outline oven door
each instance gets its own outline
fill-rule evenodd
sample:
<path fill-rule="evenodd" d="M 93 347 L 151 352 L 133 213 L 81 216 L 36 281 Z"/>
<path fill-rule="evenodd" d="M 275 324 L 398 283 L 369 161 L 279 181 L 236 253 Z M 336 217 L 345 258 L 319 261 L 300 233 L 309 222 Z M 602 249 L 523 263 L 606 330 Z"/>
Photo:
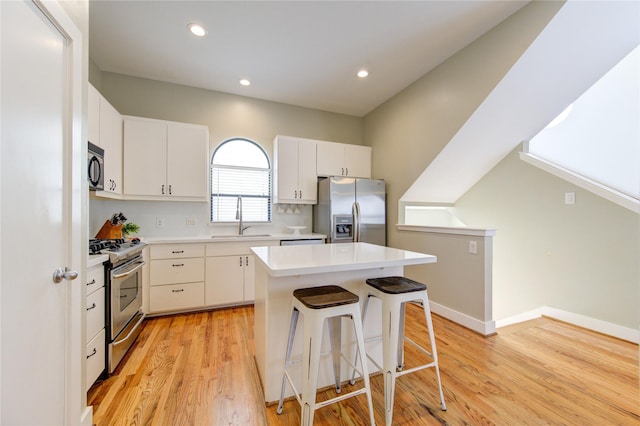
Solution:
<path fill-rule="evenodd" d="M 141 311 L 142 303 L 142 266 L 146 263 L 140 258 L 136 258 L 126 263 L 111 270 L 110 277 L 110 332 L 109 341 L 113 342 L 133 317 Z"/>

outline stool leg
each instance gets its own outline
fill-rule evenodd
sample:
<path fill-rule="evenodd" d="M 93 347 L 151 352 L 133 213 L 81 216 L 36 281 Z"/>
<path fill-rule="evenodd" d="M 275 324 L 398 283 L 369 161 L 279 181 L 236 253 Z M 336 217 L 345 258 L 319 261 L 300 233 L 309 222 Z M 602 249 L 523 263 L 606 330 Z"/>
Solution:
<path fill-rule="evenodd" d="M 358 348 L 357 353 L 359 355 L 363 376 L 370 416 L 370 425 L 375 425 L 374 413 L 372 401 L 370 382 L 367 364 L 367 360 L 364 343 L 363 329 L 361 320 L 352 316 Z M 354 359 L 354 366 L 356 364 Z"/>
<path fill-rule="evenodd" d="M 303 426 L 312 426 L 316 403 L 316 393 L 321 351 L 321 347 L 324 319 L 315 320 L 310 314 L 308 318 L 304 317 L 304 336 L 302 388 L 303 386 L 301 402 L 302 408 L 301 413 Z"/>
<path fill-rule="evenodd" d="M 398 345 L 397 364 L 398 371 L 402 370 L 404 366 L 404 334 L 405 322 L 406 302 L 402 302 L 400 305 L 400 312 L 398 333 Z"/>
<path fill-rule="evenodd" d="M 385 412 L 385 421 L 387 426 L 391 425 L 393 413 L 394 398 L 396 375 L 396 368 L 398 352 L 399 338 L 400 310 L 400 304 L 389 303 L 384 297 L 382 301 L 383 333 L 383 361 Z"/>
<path fill-rule="evenodd" d="M 435 366 L 436 375 L 438 384 L 441 404 L 441 409 L 446 411 L 446 404 L 444 398 L 441 381 L 435 338 L 432 321 L 430 307 L 426 293 L 422 300 L 426 321 L 430 338 L 431 350 L 432 355 Z"/>
<path fill-rule="evenodd" d="M 340 375 L 341 353 L 341 317 L 336 317 L 328 318 L 329 326 L 329 331 L 331 346 L 333 367 L 336 390 L 338 394 L 341 392 Z"/>
<path fill-rule="evenodd" d="M 286 371 L 288 371 L 290 364 L 291 355 L 295 334 L 299 312 L 296 308 L 293 308 L 290 322 L 290 326 L 288 338 L 288 342 L 285 360 L 285 372 L 283 372 L 283 378 L 281 391 L 281 395 L 279 403 L 277 410 L 277 415 L 282 413 L 284 397 L 286 382 Z"/>
<path fill-rule="evenodd" d="M 361 320 L 362 328 L 366 317 L 370 295 L 365 291 L 363 294 L 364 303 L 363 301 Z M 353 364 L 355 365 L 360 354 L 360 350 L 357 346 Z M 355 382 L 356 370 L 354 369 L 350 380 L 350 384 L 353 385 Z M 362 362 L 367 362 L 366 359 L 365 352 L 362 353 L 364 361 Z"/>

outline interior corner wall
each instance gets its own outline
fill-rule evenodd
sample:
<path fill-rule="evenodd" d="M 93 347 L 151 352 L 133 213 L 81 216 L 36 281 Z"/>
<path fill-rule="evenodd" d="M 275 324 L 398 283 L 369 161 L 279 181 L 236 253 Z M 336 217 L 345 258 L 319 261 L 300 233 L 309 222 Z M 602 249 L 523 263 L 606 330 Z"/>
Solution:
<path fill-rule="evenodd" d="M 481 37 L 364 117 L 364 144 L 373 147 L 372 171 L 373 177 L 385 179 L 387 187 L 387 226 L 388 246 L 402 247 L 402 237 L 395 229 L 395 224 L 400 223 L 398 215 L 398 201 L 490 93 L 558 11 L 564 2 L 531 2 Z"/>
<path fill-rule="evenodd" d="M 499 320 L 546 306 L 634 329 L 638 329 L 640 306 L 640 217 L 635 213 L 520 160 L 515 150 L 456 202 L 456 211 L 461 220 L 470 226 L 487 226 L 498 230 L 494 238 L 493 297 L 494 319 Z M 575 205 L 566 205 L 563 199 L 566 192 L 575 192 Z"/>

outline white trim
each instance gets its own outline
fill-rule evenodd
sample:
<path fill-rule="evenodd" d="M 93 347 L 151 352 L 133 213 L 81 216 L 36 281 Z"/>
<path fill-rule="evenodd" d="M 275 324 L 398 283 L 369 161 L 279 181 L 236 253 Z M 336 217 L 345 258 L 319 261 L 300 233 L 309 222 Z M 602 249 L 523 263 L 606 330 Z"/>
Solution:
<path fill-rule="evenodd" d="M 610 336 L 637 344 L 640 343 L 640 330 L 626 327 L 616 324 L 574 313 L 546 306 L 545 306 L 507 318 L 496 321 L 496 325 L 498 328 L 545 316 Z"/>
<path fill-rule="evenodd" d="M 450 234 L 459 235 L 464 235 L 486 237 L 491 237 L 496 235 L 496 229 L 467 228 L 465 227 L 452 227 L 432 226 L 414 225 L 396 224 L 397 230 L 404 231 Z"/>
<path fill-rule="evenodd" d="M 618 191 L 564 168 L 547 161 L 528 152 L 527 144 L 523 143 L 523 152 L 520 152 L 520 159 L 551 174 L 567 181 L 579 187 L 589 191 L 610 201 L 634 212 L 640 215 L 640 200 Z"/>
<path fill-rule="evenodd" d="M 485 336 L 488 336 L 496 333 L 496 325 L 494 320 L 485 322 L 469 316 L 463 313 L 459 312 L 440 304 L 430 301 L 429 304 L 432 312 L 474 331 Z"/>

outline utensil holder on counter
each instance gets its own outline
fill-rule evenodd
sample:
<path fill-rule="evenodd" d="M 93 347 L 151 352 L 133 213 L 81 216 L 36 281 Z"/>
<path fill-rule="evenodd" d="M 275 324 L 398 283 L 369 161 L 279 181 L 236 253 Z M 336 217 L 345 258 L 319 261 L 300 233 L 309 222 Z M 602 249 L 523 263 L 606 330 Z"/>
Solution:
<path fill-rule="evenodd" d="M 123 237 L 122 229 L 122 225 L 114 225 L 108 220 L 107 220 L 96 235 L 95 239 L 122 239 Z"/>

